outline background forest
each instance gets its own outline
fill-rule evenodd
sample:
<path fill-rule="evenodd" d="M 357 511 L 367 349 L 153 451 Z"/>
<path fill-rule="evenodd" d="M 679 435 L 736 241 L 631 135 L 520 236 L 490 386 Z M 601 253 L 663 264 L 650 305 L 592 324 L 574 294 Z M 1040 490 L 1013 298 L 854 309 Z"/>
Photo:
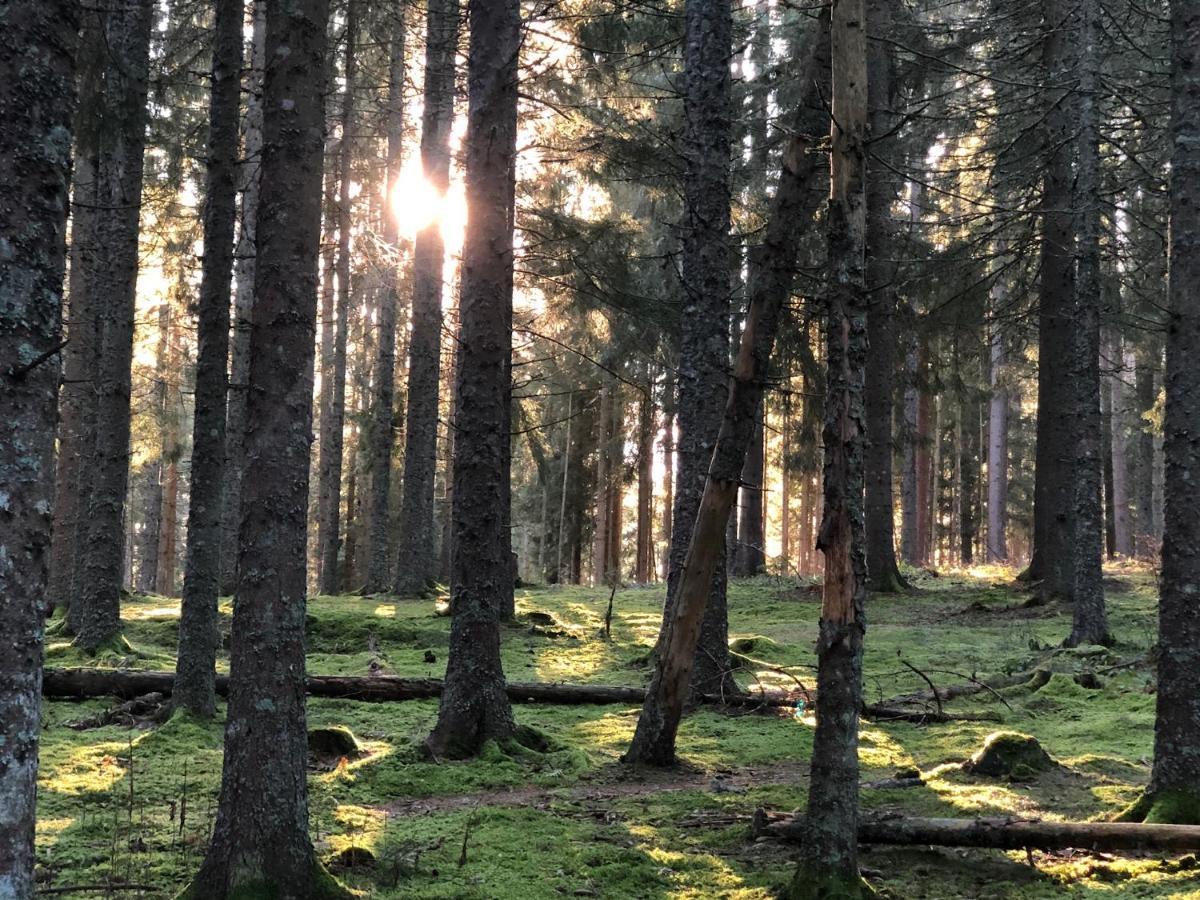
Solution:
<path fill-rule="evenodd" d="M 630 0 L 0 0 L 0 595 L 0 895 L 247 897 L 750 897 L 1200 896 L 1194 852 L 1200 851 L 1199 555 L 1200 285 L 1200 3 L 1195 0 Z"/>

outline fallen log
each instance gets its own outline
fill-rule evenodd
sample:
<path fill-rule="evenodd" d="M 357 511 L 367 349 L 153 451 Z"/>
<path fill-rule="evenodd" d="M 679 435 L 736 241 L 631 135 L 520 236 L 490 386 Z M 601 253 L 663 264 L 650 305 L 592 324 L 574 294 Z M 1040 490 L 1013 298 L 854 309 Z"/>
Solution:
<path fill-rule="evenodd" d="M 923 690 L 895 696 L 881 702 L 881 706 L 897 706 L 934 701 L 939 699 L 943 702 L 957 698 L 987 692 L 993 692 L 1004 689 L 1028 684 L 1033 689 L 1043 686 L 1050 679 L 1050 671 L 1043 669 L 1038 669 L 1028 672 L 971 681 L 938 688 L 936 694 L 931 690 Z"/>
<path fill-rule="evenodd" d="M 106 696 L 130 699 L 154 692 L 169 694 L 173 690 L 174 672 L 89 668 L 46 668 L 43 679 L 43 695 L 52 698 L 79 699 Z M 316 697 L 348 699 L 369 702 L 384 702 L 434 698 L 441 696 L 443 685 L 442 679 L 389 676 L 314 676 L 307 677 L 307 693 Z M 645 689 L 640 687 L 554 683 L 514 683 L 507 684 L 507 692 L 512 702 L 574 705 L 597 704 L 641 704 L 645 698 Z M 704 695 L 696 699 L 705 704 L 745 707 L 793 707 L 797 699 L 783 692 L 749 692 L 739 695 Z M 217 675 L 215 688 L 218 695 L 228 696 L 229 676 Z"/>
<path fill-rule="evenodd" d="M 1200 851 L 1200 826 L 1102 822 L 1066 822 L 998 817 L 969 819 L 887 816 L 862 820 L 858 830 L 859 843 L 869 844 L 970 847 L 1009 850 L 1061 850 L 1069 848 L 1103 851 Z M 760 809 L 754 815 L 752 829 L 755 836 L 772 838 L 790 843 L 800 843 L 803 837 L 803 816 L 772 814 Z"/>

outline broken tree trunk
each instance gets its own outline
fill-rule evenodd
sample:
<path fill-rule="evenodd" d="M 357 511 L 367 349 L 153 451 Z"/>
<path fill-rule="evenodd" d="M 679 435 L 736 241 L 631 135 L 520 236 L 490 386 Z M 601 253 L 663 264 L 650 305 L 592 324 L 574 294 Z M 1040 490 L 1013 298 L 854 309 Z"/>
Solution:
<path fill-rule="evenodd" d="M 972 847 L 1009 850 L 1035 849 L 1056 850 L 1071 848 L 1105 851 L 1200 851 L 1200 826 L 1099 822 L 1055 822 L 1033 819 L 987 818 L 967 819 L 906 817 L 896 816 L 861 821 L 858 828 L 858 840 L 863 844 Z M 790 843 L 803 841 L 805 829 L 803 816 L 781 816 L 760 810 L 755 813 L 753 829 L 755 835 L 775 838 Z"/>
<path fill-rule="evenodd" d="M 792 286 L 800 240 L 818 205 L 811 187 L 821 155 L 812 151 L 820 129 L 815 128 L 817 113 L 823 115 L 819 86 L 829 61 L 828 15 L 823 16 L 802 82 L 804 90 L 793 135 L 785 152 L 784 164 L 762 245 L 751 263 L 750 304 L 725 410 L 675 598 L 644 707 L 631 745 L 624 757 L 625 762 L 667 765 L 675 761 L 675 736 L 688 695 L 688 684 L 712 580 L 722 549 L 722 538 L 737 493 L 744 461 L 758 423 L 768 367 L 781 315 Z"/>

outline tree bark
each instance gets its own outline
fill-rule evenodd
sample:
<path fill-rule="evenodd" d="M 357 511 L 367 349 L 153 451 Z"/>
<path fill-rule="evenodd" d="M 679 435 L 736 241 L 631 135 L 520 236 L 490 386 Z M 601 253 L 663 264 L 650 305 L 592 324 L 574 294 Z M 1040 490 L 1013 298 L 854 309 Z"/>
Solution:
<path fill-rule="evenodd" d="M 1135 539 L 1135 549 L 1140 558 L 1152 558 L 1158 550 L 1158 535 L 1154 513 L 1155 492 L 1154 487 L 1155 449 L 1154 435 L 1143 416 L 1154 407 L 1156 399 L 1155 372 L 1155 360 L 1158 348 L 1142 347 L 1137 350 L 1134 373 L 1135 383 L 1135 409 L 1137 416 L 1134 451 L 1135 455 L 1134 467 Z"/>
<path fill-rule="evenodd" d="M 1131 559 L 1134 555 L 1134 547 L 1129 484 L 1128 430 L 1127 425 L 1129 403 L 1125 380 L 1132 371 L 1132 367 L 1126 369 L 1126 354 L 1120 334 L 1114 331 L 1110 334 L 1109 347 L 1109 357 L 1112 373 L 1109 378 L 1111 392 L 1110 437 L 1111 453 L 1114 550 L 1117 555 Z"/>
<path fill-rule="evenodd" d="M 408 402 L 398 556 L 394 587 L 397 594 L 414 594 L 426 589 L 437 568 L 434 547 L 434 486 L 436 466 L 441 345 L 444 248 L 439 221 L 434 220 L 418 233 L 414 244 L 412 322 L 409 358 Z M 432 0 L 428 2 L 421 147 L 421 160 L 425 179 L 440 197 L 445 195 L 449 180 L 450 132 L 454 116 L 454 61 L 458 42 L 459 0 Z"/>
<path fill-rule="evenodd" d="M 342 588 L 338 560 L 341 549 L 341 487 L 343 470 L 347 364 L 347 345 L 352 288 L 351 281 L 351 236 L 353 207 L 351 194 L 352 166 L 355 143 L 355 99 L 357 63 L 358 2 L 349 0 L 346 9 L 343 101 L 340 118 L 341 133 L 338 166 L 339 195 L 337 205 L 338 239 L 336 268 L 337 282 L 337 306 L 332 364 L 332 387 L 328 409 L 322 411 L 319 466 L 320 472 L 321 515 L 318 525 L 317 552 L 321 559 L 318 591 L 323 594 L 336 594 Z"/>
<path fill-rule="evenodd" d="M 82 699 L 110 696 L 129 700 L 150 693 L 171 694 L 176 678 L 171 672 L 93 668 L 51 668 L 46 670 L 41 693 L 47 698 Z M 363 702 L 393 702 L 440 697 L 446 687 L 443 679 L 388 676 L 310 676 L 306 678 L 306 691 L 309 696 L 355 700 Z M 647 691 L 640 687 L 562 683 L 514 682 L 505 684 L 504 691 L 512 703 L 547 703 L 567 705 L 602 704 L 641 704 Z M 788 692 L 746 692 L 735 695 L 695 695 L 696 703 L 742 707 L 795 707 L 796 697 Z M 227 696 L 230 688 L 230 676 L 219 675 L 214 682 L 217 695 Z"/>
<path fill-rule="evenodd" d="M 95 450 L 88 472 L 91 489 L 82 555 L 76 559 L 80 569 L 77 597 L 80 607 L 76 643 L 86 652 L 93 652 L 115 637 L 120 631 L 119 604 L 124 558 L 124 511 L 128 480 L 130 437 L 130 402 L 139 226 L 145 133 L 150 33 L 154 4 L 148 0 L 107 5 L 101 12 L 105 48 L 103 111 L 91 166 L 96 172 L 95 201 L 103 212 L 96 216 L 94 269 L 83 276 L 103 303 L 95 401 Z"/>
<path fill-rule="evenodd" d="M 803 223 L 812 219 L 817 202 L 811 187 L 819 155 L 810 150 L 821 93 L 820 84 L 829 59 L 827 20 L 823 15 L 803 80 L 804 96 L 784 159 L 784 166 L 768 220 L 767 229 L 749 289 L 750 305 L 730 392 L 685 558 L 678 574 L 678 591 L 633 740 L 623 759 L 627 762 L 666 766 L 674 761 L 676 734 L 688 693 L 689 677 L 694 690 L 699 686 L 691 671 L 700 637 L 714 575 L 719 573 L 724 554 L 723 537 L 746 456 L 760 412 L 769 363 L 784 303 L 790 294 Z M 700 7 L 690 6 L 689 34 L 698 36 L 720 31 L 713 19 L 728 12 L 728 7 Z M 722 682 L 717 691 L 699 689 L 703 693 L 732 694 Z"/>
<path fill-rule="evenodd" d="M 705 486 L 705 475 L 721 425 L 729 363 L 730 295 L 733 257 L 730 245 L 731 80 L 732 28 L 729 0 L 694 0 L 685 4 L 684 66 L 685 70 L 684 126 L 680 150 L 683 165 L 682 284 L 683 297 L 676 407 L 678 437 L 672 519 L 672 535 L 665 602 L 656 655 L 666 654 L 684 563 Z M 716 677 L 734 689 L 728 673 L 725 592 L 728 542 L 724 540 L 712 575 L 709 601 L 699 606 L 705 630 L 695 664 L 697 683 Z M 667 744 L 654 753 L 674 758 L 674 726 L 667 726 Z M 733 521 L 727 511 L 722 527 Z"/>
<path fill-rule="evenodd" d="M 992 818 L 961 819 L 888 816 L 864 821 L 858 825 L 858 842 L 864 844 L 970 847 L 1010 850 L 1061 850 L 1070 848 L 1097 851 L 1185 852 L 1200 849 L 1200 828 L 1181 825 L 1148 825 L 1102 822 L 1054 822 L 1034 819 Z M 807 835 L 804 819 L 796 817 L 772 818 L 765 814 L 756 817 L 755 833 L 791 843 L 802 843 Z"/>
<path fill-rule="evenodd" d="M 866 232 L 867 205 L 868 69 L 866 36 L 869 26 L 864 0 L 833 0 L 832 13 L 831 193 L 827 211 L 829 287 L 826 303 L 827 385 L 824 431 L 824 510 L 817 546 L 825 556 L 824 586 L 817 649 L 818 661 L 816 719 L 804 843 L 798 868 L 788 891 L 789 898 L 856 897 L 862 893 L 857 857 L 858 795 L 858 720 L 862 691 L 862 661 L 867 574 L 864 519 L 864 453 L 867 433 L 864 388 L 867 349 Z"/>
<path fill-rule="evenodd" d="M 654 434 L 655 414 L 650 392 L 652 373 L 648 371 L 647 383 L 638 403 L 637 480 L 637 512 L 635 581 L 640 584 L 648 584 L 654 580 L 654 548 L 653 493 Z"/>
<path fill-rule="evenodd" d="M 239 541 L 238 582 L 232 631 L 230 691 L 220 798 L 211 843 L 195 880 L 183 896 L 208 899 L 243 896 L 250 890 L 281 897 L 348 897 L 319 866 L 308 832 L 307 755 L 304 630 L 306 586 L 306 536 L 323 154 L 325 59 L 328 0 L 268 0 L 264 94 L 264 132 L 247 414 L 246 459 Z"/>
<path fill-rule="evenodd" d="M 1071 327 L 1075 457 L 1073 470 L 1073 544 L 1066 547 L 1071 555 L 1072 629 L 1065 645 L 1111 644 L 1102 580 L 1103 517 L 1099 357 L 1100 353 L 1101 259 L 1100 103 L 1102 55 L 1098 0 L 1079 0 L 1081 52 L 1078 95 L 1079 147 L 1074 209 L 1078 210 L 1078 259 L 1076 289 Z"/>
<path fill-rule="evenodd" d="M 237 539 L 240 522 L 241 488 L 246 461 L 244 452 L 250 340 L 254 299 L 255 251 L 262 149 L 262 95 L 265 61 L 265 21 L 267 0 L 250 0 L 251 42 L 249 65 L 246 81 L 246 110 L 242 128 L 243 157 L 240 166 L 241 211 L 236 255 L 236 289 L 226 416 L 226 461 L 223 473 L 222 528 L 220 559 L 220 595 L 232 595 L 236 588 Z"/>
<path fill-rule="evenodd" d="M 1008 558 L 1007 528 L 1008 472 L 1008 416 L 1009 398 L 1005 336 L 1000 319 L 1007 301 L 1007 283 L 1002 272 L 997 274 L 991 288 L 990 299 L 992 319 L 989 338 L 990 365 L 989 369 L 990 391 L 988 423 L 987 480 L 987 562 L 1004 563 Z M 1003 260 L 1007 251 L 1006 245 L 1001 241 L 997 247 L 997 258 Z"/>
<path fill-rule="evenodd" d="M 1145 817 L 1147 821 L 1200 824 L 1200 753 L 1200 697 L 1195 688 L 1200 666 L 1200 610 L 1195 601 L 1196 584 L 1200 584 L 1200 518 L 1200 484 L 1195 476 L 1200 462 L 1200 369 L 1194 364 L 1200 351 L 1200 0 L 1171 0 L 1171 148 L 1169 283 L 1165 429 L 1165 524 L 1160 585 L 1158 665 L 1154 762 L 1148 794 L 1153 802 Z"/>
<path fill-rule="evenodd" d="M 81 15 L 78 3 L 67 0 L 14 0 L 6 5 L 0 44 L 0 168 L 6 175 L 0 183 L 0 377 L 0 479 L 4 486 L 0 503 L 0 592 L 5 612 L 0 618 L 0 804 L 0 894 L 21 899 L 34 896 L 36 793 L 42 683 L 43 631 L 56 474 L 54 456 L 66 226 L 75 89 L 75 53 Z"/>
<path fill-rule="evenodd" d="M 511 556 L 506 535 L 509 486 L 505 463 L 510 441 L 514 183 L 521 23 L 519 0 L 469 0 L 470 46 L 468 61 L 469 104 L 466 143 L 466 189 L 473 200 L 464 244 L 456 382 L 457 410 L 453 472 L 452 619 L 446 683 L 434 729 L 425 745 L 436 758 L 474 756 L 488 739 L 507 740 L 516 732 L 500 657 L 499 623 L 505 594 L 511 582 Z"/>
<path fill-rule="evenodd" d="M 370 498 L 368 565 L 365 589 L 367 593 L 381 593 L 390 587 L 390 522 L 391 464 L 394 442 L 395 356 L 397 310 L 400 302 L 397 263 L 401 254 L 399 220 L 393 196 L 401 171 L 403 155 L 405 52 L 407 0 L 394 0 L 388 10 L 392 17 L 386 121 L 387 147 L 387 200 L 384 211 L 384 240 L 395 261 L 386 275 L 379 317 L 378 355 L 376 364 L 370 450 L 371 487 Z"/>
<path fill-rule="evenodd" d="M 896 593 L 907 586 L 898 566 L 895 551 L 893 474 L 893 419 L 896 336 L 894 322 L 897 301 L 894 283 L 898 265 L 895 258 L 891 207 L 895 199 L 895 175 L 885 170 L 876 174 L 867 184 L 867 277 L 871 301 L 867 322 L 870 351 L 866 363 L 864 400 L 867 428 L 864 463 L 866 472 L 865 505 L 866 549 L 870 590 L 877 593 Z M 876 39 L 868 42 L 870 130 L 874 143 L 872 153 L 894 158 L 896 147 L 893 107 L 895 100 L 893 46 L 883 40 L 892 30 L 893 0 L 869 0 L 867 12 Z"/>
<path fill-rule="evenodd" d="M 1077 36 L 1068 0 L 1042 0 L 1042 62 L 1046 107 L 1043 118 L 1043 178 L 1041 204 L 1041 266 L 1038 294 L 1038 357 L 1033 554 L 1025 577 L 1042 583 L 1042 592 L 1049 596 L 1070 596 L 1074 539 L 1072 507 L 1075 480 L 1073 458 L 1075 445 L 1070 414 L 1075 401 L 1072 365 L 1072 315 L 1075 295 L 1072 146 L 1074 129 L 1071 112 L 1073 75 L 1069 52 Z"/>
<path fill-rule="evenodd" d="M 198 345 L 185 570 L 173 704 L 205 719 L 215 713 L 214 683 L 217 645 L 217 621 L 226 440 L 227 361 L 229 346 L 230 310 L 229 298 L 234 261 L 234 239 L 238 180 L 240 79 L 245 11 L 244 0 L 219 0 L 215 8 L 204 237 L 198 320 Z"/>

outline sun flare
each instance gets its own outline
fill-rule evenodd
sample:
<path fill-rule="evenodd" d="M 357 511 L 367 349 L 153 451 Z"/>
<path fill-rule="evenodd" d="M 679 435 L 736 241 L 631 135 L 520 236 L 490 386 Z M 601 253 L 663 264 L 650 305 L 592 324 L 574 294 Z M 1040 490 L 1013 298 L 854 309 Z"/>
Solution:
<path fill-rule="evenodd" d="M 402 236 L 412 240 L 419 232 L 432 225 L 437 224 L 448 250 L 452 252 L 461 248 L 466 224 L 467 212 L 465 195 L 461 181 L 453 178 L 447 190 L 443 193 L 425 177 L 419 162 L 415 161 L 405 165 L 392 187 L 389 200 L 393 212 L 397 218 Z"/>

